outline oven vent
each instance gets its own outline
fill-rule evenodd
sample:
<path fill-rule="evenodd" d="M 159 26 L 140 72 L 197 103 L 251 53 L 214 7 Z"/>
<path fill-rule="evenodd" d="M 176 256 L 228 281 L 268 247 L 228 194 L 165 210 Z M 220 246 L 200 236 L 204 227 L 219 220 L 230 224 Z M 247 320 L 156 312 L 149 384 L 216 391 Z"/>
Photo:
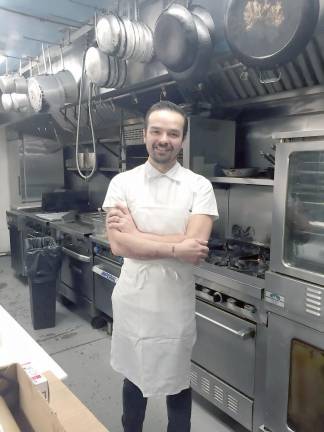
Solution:
<path fill-rule="evenodd" d="M 198 386 L 198 373 L 196 371 L 192 370 L 191 371 L 191 382 L 193 386 Z"/>
<path fill-rule="evenodd" d="M 307 313 L 317 317 L 321 317 L 322 313 L 322 291 L 319 289 L 308 287 L 306 288 L 305 309 Z"/>
<path fill-rule="evenodd" d="M 227 406 L 229 410 L 236 414 L 239 412 L 239 405 L 238 400 L 233 397 L 230 395 L 228 395 L 227 400 Z"/>
<path fill-rule="evenodd" d="M 214 390 L 213 397 L 218 403 L 223 404 L 224 402 L 224 393 L 222 389 L 219 386 L 215 385 L 214 386 Z"/>
<path fill-rule="evenodd" d="M 123 128 L 124 144 L 127 145 L 144 145 L 143 129 L 144 127 L 143 123 L 135 123 L 137 124 L 126 125 L 125 124 Z"/>
<path fill-rule="evenodd" d="M 204 392 L 208 394 L 209 394 L 210 390 L 210 383 L 209 379 L 208 379 L 204 377 L 202 377 L 201 380 L 201 387 L 203 391 Z"/>

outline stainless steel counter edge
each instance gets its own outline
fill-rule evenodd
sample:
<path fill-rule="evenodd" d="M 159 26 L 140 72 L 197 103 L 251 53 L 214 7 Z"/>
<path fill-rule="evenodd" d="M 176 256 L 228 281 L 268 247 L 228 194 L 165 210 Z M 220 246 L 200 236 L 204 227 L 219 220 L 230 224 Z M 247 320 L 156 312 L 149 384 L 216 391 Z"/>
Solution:
<path fill-rule="evenodd" d="M 255 298 L 259 300 L 262 300 L 265 287 L 265 280 L 247 275 L 225 268 L 217 266 L 213 266 L 207 263 L 203 263 L 199 266 L 194 266 L 194 274 L 197 280 L 197 283 L 201 283 L 205 280 L 215 283 L 216 285 L 223 286 Z M 215 287 L 216 291 L 217 287 Z"/>

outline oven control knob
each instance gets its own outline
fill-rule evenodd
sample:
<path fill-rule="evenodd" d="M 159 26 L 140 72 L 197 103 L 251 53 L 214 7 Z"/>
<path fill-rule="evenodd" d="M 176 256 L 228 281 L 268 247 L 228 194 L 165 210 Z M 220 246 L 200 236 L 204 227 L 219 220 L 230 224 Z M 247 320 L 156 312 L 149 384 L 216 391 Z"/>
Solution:
<path fill-rule="evenodd" d="M 249 304 L 245 304 L 247 305 L 244 305 L 244 313 L 247 315 L 253 314 L 257 311 L 256 310 L 255 306 Z"/>
<path fill-rule="evenodd" d="M 226 302 L 227 303 L 227 307 L 230 309 L 236 309 L 237 303 L 237 301 L 233 298 L 228 298 Z"/>

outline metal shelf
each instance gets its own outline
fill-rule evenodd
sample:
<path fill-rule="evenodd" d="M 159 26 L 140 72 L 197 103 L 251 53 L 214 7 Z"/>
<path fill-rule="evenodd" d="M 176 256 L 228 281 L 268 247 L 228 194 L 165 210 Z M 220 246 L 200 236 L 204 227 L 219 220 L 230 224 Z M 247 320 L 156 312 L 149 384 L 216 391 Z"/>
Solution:
<path fill-rule="evenodd" d="M 106 172 L 119 173 L 119 169 L 117 168 L 100 167 L 95 171 Z M 67 167 L 66 170 L 69 171 L 75 172 L 78 171 L 76 167 Z M 91 171 L 93 169 L 89 168 L 80 168 L 81 172 L 87 171 Z"/>
<path fill-rule="evenodd" d="M 233 184 L 241 184 L 250 185 L 269 186 L 273 186 L 274 184 L 274 180 L 270 179 L 262 178 L 248 178 L 226 177 L 210 177 L 208 178 L 212 183 Z"/>

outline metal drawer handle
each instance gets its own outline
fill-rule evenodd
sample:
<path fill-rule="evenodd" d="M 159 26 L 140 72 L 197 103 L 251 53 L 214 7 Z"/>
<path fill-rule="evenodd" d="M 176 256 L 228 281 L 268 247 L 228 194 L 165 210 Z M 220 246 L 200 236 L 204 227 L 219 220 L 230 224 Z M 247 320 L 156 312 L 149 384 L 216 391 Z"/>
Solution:
<path fill-rule="evenodd" d="M 89 262 L 91 261 L 91 257 L 79 254 L 71 250 L 64 247 L 62 247 L 62 252 L 67 255 L 76 259 L 79 261 L 85 262 Z"/>
<path fill-rule="evenodd" d="M 93 266 L 92 269 L 93 272 L 106 279 L 114 283 L 118 283 L 117 282 L 119 278 L 110 273 L 105 270 L 104 270 L 99 266 Z"/>
<path fill-rule="evenodd" d="M 254 337 L 255 333 L 254 329 L 249 328 L 249 329 L 240 330 L 238 331 L 231 328 L 208 317 L 205 316 L 197 312 L 195 312 L 196 316 L 200 317 L 218 326 L 239 337 L 243 339 L 246 339 Z"/>

